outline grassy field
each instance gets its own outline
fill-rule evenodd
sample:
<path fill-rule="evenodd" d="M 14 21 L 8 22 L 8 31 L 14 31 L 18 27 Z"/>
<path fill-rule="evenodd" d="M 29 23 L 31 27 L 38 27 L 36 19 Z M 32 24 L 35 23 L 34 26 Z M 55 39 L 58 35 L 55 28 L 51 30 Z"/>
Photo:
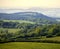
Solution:
<path fill-rule="evenodd" d="M 12 28 L 11 29 L 9 28 L 10 29 L 6 28 L 0 28 L 0 30 L 8 30 L 9 33 L 16 33 L 22 29 L 20 29 L 14 28 L 16 29 Z"/>
<path fill-rule="evenodd" d="M 48 43 L 43 43 L 31 42 L 10 42 L 12 43 L 8 43 L 0 44 L 0 49 L 60 49 L 60 44 L 56 44 Z"/>
<path fill-rule="evenodd" d="M 21 30 L 21 29 L 14 28 L 16 29 L 12 28 L 10 29 L 4 28 L 0 28 L 0 30 L 8 30 L 9 33 L 15 33 Z"/>
<path fill-rule="evenodd" d="M 51 40 L 60 41 L 60 36 L 56 36 L 58 37 L 46 38 L 42 40 Z"/>
<path fill-rule="evenodd" d="M 47 38 L 45 37 L 41 38 L 43 37 L 33 37 L 30 39 L 35 40 L 47 40 L 56 41 L 60 41 L 60 36 L 56 36 L 56 37 Z"/>
<path fill-rule="evenodd" d="M 13 33 L 15 33 L 21 30 L 19 29 L 8 29 L 8 32 Z"/>
<path fill-rule="evenodd" d="M 57 37 L 46 38 L 47 37 L 41 38 L 40 39 L 37 37 L 39 39 L 35 39 L 38 40 L 49 40 L 56 41 L 60 41 L 60 36 L 55 36 Z M 36 38 L 31 38 L 33 39 L 36 40 L 34 39 Z"/>
<path fill-rule="evenodd" d="M 24 23 L 28 23 L 35 24 L 35 22 L 28 21 L 22 20 L 2 20 L 5 22 L 15 22 Z"/>

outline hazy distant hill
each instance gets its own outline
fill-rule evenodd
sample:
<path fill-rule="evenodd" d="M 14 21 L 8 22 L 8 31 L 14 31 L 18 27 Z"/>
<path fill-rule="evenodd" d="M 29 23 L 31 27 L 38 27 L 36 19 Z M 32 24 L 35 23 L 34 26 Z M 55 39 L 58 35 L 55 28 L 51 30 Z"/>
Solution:
<path fill-rule="evenodd" d="M 24 20 L 31 21 L 39 23 L 44 23 L 42 24 L 48 23 L 52 24 L 50 23 L 56 23 L 56 19 L 52 18 L 40 13 L 36 12 L 16 12 L 18 13 L 13 13 L 9 14 L 5 13 L 0 13 L 0 20 Z"/>
<path fill-rule="evenodd" d="M 0 9 L 0 13 L 10 13 L 23 12 L 32 12 L 30 11 L 36 12 L 43 13 L 43 14 L 54 18 L 57 17 L 55 18 L 60 18 L 60 8 L 43 8 L 35 7 L 31 7 L 33 8 L 29 8 L 25 9 L 26 8 L 20 9 L 22 8 L 18 9 Z"/>

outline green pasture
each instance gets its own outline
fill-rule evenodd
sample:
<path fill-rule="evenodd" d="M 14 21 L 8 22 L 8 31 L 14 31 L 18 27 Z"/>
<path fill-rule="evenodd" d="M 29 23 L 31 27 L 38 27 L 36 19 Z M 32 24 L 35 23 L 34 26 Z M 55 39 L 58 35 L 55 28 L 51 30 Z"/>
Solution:
<path fill-rule="evenodd" d="M 0 49 L 60 49 L 60 44 L 49 43 L 45 43 L 33 42 L 10 42 L 12 43 L 8 43 L 0 44 Z"/>
<path fill-rule="evenodd" d="M 28 23 L 35 24 L 35 22 L 23 20 L 2 20 L 5 22 L 15 22 L 24 23 Z"/>

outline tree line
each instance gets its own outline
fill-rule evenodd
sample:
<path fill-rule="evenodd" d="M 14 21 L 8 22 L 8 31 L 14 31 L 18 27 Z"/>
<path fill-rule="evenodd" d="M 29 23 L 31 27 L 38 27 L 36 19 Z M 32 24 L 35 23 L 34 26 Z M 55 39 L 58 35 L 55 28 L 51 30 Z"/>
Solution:
<path fill-rule="evenodd" d="M 18 41 L 30 39 L 29 40 L 32 38 L 40 38 L 44 36 L 47 38 L 58 36 L 60 36 L 60 24 L 49 24 L 51 25 L 45 24 L 44 25 L 36 24 L 25 23 L 13 22 L 6 22 L 0 21 L 0 28 L 8 28 L 6 30 L 2 29 L 0 29 L 0 42 L 14 41 Z M 8 29 L 12 29 L 10 28 L 16 29 L 14 28 L 21 29 L 17 32 L 15 33 L 11 32 L 13 33 L 9 32 L 8 33 Z"/>

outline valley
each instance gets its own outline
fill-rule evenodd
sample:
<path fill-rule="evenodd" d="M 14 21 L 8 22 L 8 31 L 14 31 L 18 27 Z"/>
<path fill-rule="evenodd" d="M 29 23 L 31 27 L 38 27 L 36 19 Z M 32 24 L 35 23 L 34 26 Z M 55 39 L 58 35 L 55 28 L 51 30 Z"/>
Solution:
<path fill-rule="evenodd" d="M 8 14 L 4 13 L 0 13 L 0 49 L 54 49 L 52 48 L 57 49 L 57 48 L 60 49 L 60 22 L 58 21 L 54 18 L 49 17 L 43 14 L 35 12 L 20 12 L 18 13 Z"/>

